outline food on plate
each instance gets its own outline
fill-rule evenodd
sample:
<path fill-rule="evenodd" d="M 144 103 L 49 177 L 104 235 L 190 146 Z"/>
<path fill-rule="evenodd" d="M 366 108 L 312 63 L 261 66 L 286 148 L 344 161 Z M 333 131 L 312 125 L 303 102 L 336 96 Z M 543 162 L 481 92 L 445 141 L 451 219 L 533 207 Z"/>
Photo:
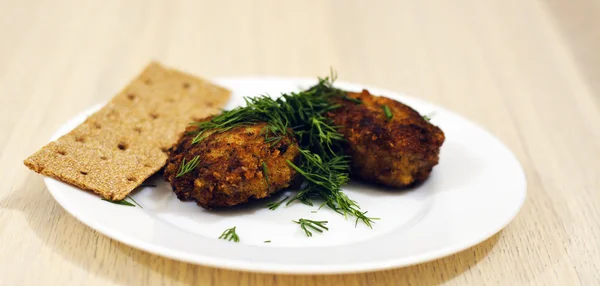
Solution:
<path fill-rule="evenodd" d="M 357 203 L 346 195 L 340 188 L 349 180 L 349 160 L 343 151 L 344 139 L 332 121 L 325 117 L 326 113 L 341 106 L 331 101 L 335 97 L 341 97 L 345 95 L 343 91 L 333 88 L 332 82 L 328 78 L 320 80 L 318 86 L 296 93 L 282 94 L 277 100 L 266 96 L 246 98 L 246 106 L 227 111 L 190 126 L 178 144 L 172 148 L 165 175 L 178 197 L 183 200 L 194 199 L 203 207 L 236 205 L 245 202 L 251 197 L 265 197 L 273 192 L 290 185 L 296 172 L 300 178 L 296 195 L 286 203 L 300 201 L 311 206 L 314 198 L 344 216 L 353 216 L 370 227 L 375 218 L 368 217 L 365 210 L 361 210 Z M 271 152 L 259 152 L 255 150 L 272 150 L 266 146 L 272 145 L 274 151 L 283 142 L 287 149 L 281 156 L 283 149 L 274 158 Z M 271 184 L 277 184 L 272 189 L 266 190 L 267 183 L 261 176 L 261 161 L 269 163 L 263 168 Z"/>
<path fill-rule="evenodd" d="M 411 107 L 389 98 L 371 95 L 366 89 L 359 93 L 348 92 L 345 96 L 333 98 L 333 102 L 341 106 L 328 112 L 327 117 L 333 120 L 336 126 L 340 127 L 339 131 L 347 141 L 345 152 L 350 158 L 351 176 L 367 181 L 377 183 L 392 187 L 405 187 L 425 180 L 438 162 L 440 148 L 445 138 L 441 129 L 430 123 Z"/>
<path fill-rule="evenodd" d="M 366 89 L 359 93 L 347 92 L 334 88 L 331 81 L 327 78 L 320 80 L 317 85 L 301 92 L 284 94 L 276 99 L 264 96 L 246 99 L 246 106 L 227 111 L 191 125 L 178 143 L 171 149 L 165 175 L 180 200 L 194 200 L 202 207 L 231 206 L 247 202 L 252 198 L 263 198 L 291 185 L 296 173 L 302 178 L 298 192 L 287 204 L 297 201 L 309 204 L 316 198 L 339 213 L 352 215 L 370 226 L 374 218 L 367 217 L 357 204 L 343 193 L 340 187 L 348 181 L 350 174 L 364 180 L 394 187 L 405 187 L 426 179 L 434 166 L 438 163 L 439 150 L 444 140 L 443 132 L 410 107 L 391 99 L 372 95 Z M 269 163 L 274 154 L 263 150 L 276 150 L 283 141 L 288 153 L 275 153 L 276 163 Z M 289 142 L 293 142 L 294 153 L 290 153 Z M 282 201 L 268 207 L 275 209 Z"/>
<path fill-rule="evenodd" d="M 220 239 L 236 242 L 236 243 L 240 241 L 240 239 L 237 233 L 236 232 L 236 228 L 234 225 L 234 227 L 227 229 L 223 232 L 219 238 Z"/>
<path fill-rule="evenodd" d="M 128 194 L 150 176 L 165 167 L 163 176 L 170 184 L 178 199 L 195 202 L 205 208 L 228 207 L 267 197 L 291 187 L 296 193 L 281 200 L 267 204 L 270 210 L 296 202 L 312 205 L 314 201 L 369 227 L 379 218 L 372 217 L 341 190 L 351 176 L 392 187 L 404 187 L 425 180 L 438 162 L 440 148 L 444 141 L 444 133 L 413 109 L 392 99 L 371 95 L 366 89 L 359 93 L 343 91 L 332 86 L 335 77 L 320 79 L 317 85 L 299 92 L 285 93 L 276 99 L 266 96 L 245 98 L 246 105 L 216 114 L 229 99 L 230 91 L 199 78 L 152 63 L 143 72 L 105 106 L 67 134 L 50 143 L 25 160 L 25 165 L 37 172 L 94 192 L 113 203 L 134 206 L 127 198 L 140 207 Z M 309 237 L 313 234 L 309 229 L 319 232 L 328 229 L 324 220 L 302 219 L 296 221 Z"/>
<path fill-rule="evenodd" d="M 305 233 L 306 237 L 311 237 L 312 235 L 311 229 L 312 230 L 321 233 L 323 232 L 323 230 L 327 231 L 330 229 L 324 225 L 328 223 L 328 221 L 316 221 L 308 219 L 301 218 L 297 221 L 292 221 L 297 224 L 298 224 Z"/>
<path fill-rule="evenodd" d="M 290 186 L 297 173 L 287 162 L 296 162 L 299 156 L 299 148 L 295 137 L 285 133 L 277 141 L 266 139 L 266 131 L 269 125 L 263 122 L 250 125 L 239 125 L 227 130 L 220 132 L 214 129 L 203 132 L 200 142 L 194 142 L 196 126 L 190 126 L 177 143 L 169 151 L 169 158 L 165 169 L 164 176 L 170 183 L 178 198 L 184 201 L 192 200 L 202 207 L 207 208 L 231 206 L 247 202 L 252 199 L 261 199 Z"/>
<path fill-rule="evenodd" d="M 167 68 L 152 62 L 144 71 L 107 104 L 72 131 L 45 146 L 24 161 L 25 165 L 34 171 L 96 193 L 109 200 L 122 200 L 147 178 L 163 167 L 167 157 L 166 152 L 177 140 L 180 133 L 194 117 L 201 118 L 218 112 L 229 99 L 230 91 L 207 81 L 182 72 Z"/>

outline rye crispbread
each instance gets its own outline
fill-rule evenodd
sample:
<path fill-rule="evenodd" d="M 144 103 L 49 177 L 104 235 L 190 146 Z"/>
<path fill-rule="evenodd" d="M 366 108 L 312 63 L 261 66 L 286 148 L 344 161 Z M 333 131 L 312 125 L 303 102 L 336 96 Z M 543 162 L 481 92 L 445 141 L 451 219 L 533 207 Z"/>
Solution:
<path fill-rule="evenodd" d="M 229 99 L 230 91 L 204 80 L 182 72 L 166 68 L 157 63 L 150 63 L 145 70 L 106 105 L 70 132 L 45 146 L 24 161 L 25 165 L 36 172 L 65 182 L 86 190 L 91 190 L 106 199 L 119 200 L 124 198 L 147 178 L 162 168 L 167 160 L 166 152 L 176 141 L 189 122 L 218 112 Z"/>

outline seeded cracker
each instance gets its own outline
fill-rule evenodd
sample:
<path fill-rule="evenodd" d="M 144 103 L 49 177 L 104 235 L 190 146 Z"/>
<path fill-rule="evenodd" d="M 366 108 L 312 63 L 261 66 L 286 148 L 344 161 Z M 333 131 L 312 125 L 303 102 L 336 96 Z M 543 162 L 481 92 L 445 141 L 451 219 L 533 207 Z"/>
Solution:
<path fill-rule="evenodd" d="M 24 164 L 35 172 L 60 180 L 86 190 L 90 190 L 109 200 L 121 200 L 147 178 L 162 168 L 167 158 L 165 151 L 177 141 L 178 137 L 190 121 L 217 113 L 229 99 L 230 91 L 207 81 L 182 72 L 166 68 L 157 63 L 151 63 L 143 72 L 105 106 L 72 131 L 55 141 L 50 143 L 25 160 Z"/>

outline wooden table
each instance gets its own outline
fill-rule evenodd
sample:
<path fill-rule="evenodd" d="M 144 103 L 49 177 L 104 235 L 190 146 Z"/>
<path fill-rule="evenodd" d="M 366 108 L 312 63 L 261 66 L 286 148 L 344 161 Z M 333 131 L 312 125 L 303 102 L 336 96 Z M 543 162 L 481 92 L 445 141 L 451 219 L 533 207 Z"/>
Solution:
<path fill-rule="evenodd" d="M 600 104 L 599 63 L 598 6 L 589 0 L 572 1 L 573 5 L 529 0 L 383 1 L 193 1 L 4 1 L 0 5 L 0 285 L 147 285 L 151 284 L 238 285 L 421 285 L 442 283 L 452 285 L 596 285 L 600 284 Z M 514 151 L 525 169 L 528 180 L 528 199 L 518 217 L 503 231 L 475 247 L 443 259 L 411 267 L 364 274 L 322 276 L 291 276 L 247 273 L 193 265 L 151 255 L 104 237 L 67 214 L 48 194 L 40 176 L 24 168 L 22 160 L 43 145 L 59 126 L 83 109 L 111 97 L 152 59 L 206 77 L 248 75 L 314 76 L 327 74 L 330 66 L 337 70 L 341 80 L 374 85 L 411 94 L 462 114 L 491 131 Z"/>

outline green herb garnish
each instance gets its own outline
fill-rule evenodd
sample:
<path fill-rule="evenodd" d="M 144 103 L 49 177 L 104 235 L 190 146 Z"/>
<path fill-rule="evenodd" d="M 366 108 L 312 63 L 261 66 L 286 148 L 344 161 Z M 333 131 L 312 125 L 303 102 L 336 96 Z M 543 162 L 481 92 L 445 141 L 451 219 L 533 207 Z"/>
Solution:
<path fill-rule="evenodd" d="M 122 205 L 135 207 L 135 205 L 129 202 L 124 199 L 120 200 L 112 200 L 104 199 L 104 198 L 101 200 L 106 201 L 115 204 L 117 204 Z"/>
<path fill-rule="evenodd" d="M 236 233 L 236 228 L 235 226 L 232 228 L 230 228 L 224 231 L 219 238 L 220 239 L 222 239 L 230 241 L 238 242 L 240 241 L 239 237 Z"/>
<path fill-rule="evenodd" d="M 309 228 L 322 234 L 323 230 L 328 230 L 328 228 L 324 225 L 328 223 L 327 221 L 317 221 L 301 218 L 297 221 L 292 221 L 295 223 L 299 224 L 302 229 L 304 230 L 307 237 L 311 237 L 312 233 L 309 229 Z"/>
<path fill-rule="evenodd" d="M 128 195 L 127 198 L 128 198 L 132 201 L 138 206 L 143 209 L 143 208 L 138 202 L 137 204 L 137 200 L 136 202 L 132 197 Z"/>
<path fill-rule="evenodd" d="M 288 196 L 285 197 L 285 198 L 277 202 L 270 202 L 265 205 L 271 210 L 275 210 L 277 208 L 290 197 Z"/>
<path fill-rule="evenodd" d="M 430 122 L 430 121 L 435 114 L 435 112 L 432 112 L 427 115 L 423 115 L 422 117 L 425 121 Z"/>
<path fill-rule="evenodd" d="M 348 97 L 347 95 L 343 95 L 342 98 L 346 100 L 351 101 L 357 104 L 362 104 L 362 100 L 356 98 Z"/>
<path fill-rule="evenodd" d="M 186 162 L 185 156 L 181 164 L 177 176 L 176 174 L 176 178 L 180 177 L 184 175 L 189 172 L 195 168 L 199 165 L 199 156 L 195 156 L 193 159 L 188 162 Z"/>
<path fill-rule="evenodd" d="M 305 181 L 300 186 L 299 192 L 286 204 L 288 205 L 297 200 L 310 206 L 314 198 L 324 199 L 324 204 L 341 214 L 354 216 L 370 227 L 374 219 L 365 216 L 356 202 L 347 197 L 341 190 L 341 186 L 349 181 L 349 158 L 343 152 L 344 139 L 333 122 L 324 115 L 328 112 L 341 106 L 332 99 L 347 97 L 346 92 L 332 87 L 336 76 L 332 73 L 331 77 L 320 79 L 317 85 L 301 92 L 282 94 L 279 98 L 275 99 L 265 96 L 245 98 L 246 106 L 233 109 L 216 116 L 207 121 L 193 123 L 196 127 L 193 143 L 201 142 L 208 134 L 225 132 L 236 127 L 251 125 L 266 121 L 267 125 L 261 132 L 265 137 L 265 143 L 277 144 L 285 136 L 295 136 L 299 144 L 301 156 L 297 162 L 286 162 L 304 177 Z M 182 163 L 178 177 L 194 169 L 198 165 L 197 158 L 191 161 Z M 263 171 L 267 170 L 263 164 Z M 357 103 L 362 101 L 354 99 Z"/>
<path fill-rule="evenodd" d="M 101 199 L 104 201 L 110 202 L 110 203 L 122 205 L 135 207 L 135 206 L 136 205 L 143 209 L 144 208 L 131 197 L 132 196 L 127 195 L 125 199 L 119 200 L 115 200 Z M 135 205 L 131 203 L 125 200 L 128 198 L 135 203 L 136 204 Z"/>
<path fill-rule="evenodd" d="M 125 199 L 119 200 L 115 200 L 101 199 L 104 201 L 110 202 L 110 203 L 122 205 L 135 207 L 135 206 L 136 205 L 143 209 L 143 207 L 134 200 L 131 196 L 127 195 Z M 131 203 L 125 200 L 128 198 L 135 203 L 136 204 L 135 205 Z"/>
<path fill-rule="evenodd" d="M 271 147 L 276 145 L 283 139 L 283 135 L 281 134 L 277 134 L 277 127 L 275 127 L 267 125 L 261 130 L 261 135 L 265 135 L 264 139 L 265 143 L 271 143 L 270 146 Z"/>
<path fill-rule="evenodd" d="M 264 243 L 271 243 L 271 240 L 265 240 Z"/>
<path fill-rule="evenodd" d="M 382 107 L 385 115 L 387 119 L 387 120 L 391 120 L 393 118 L 393 114 L 392 113 L 387 105 L 383 105 Z"/>
<path fill-rule="evenodd" d="M 287 203 L 288 205 L 292 202 L 297 199 L 304 203 L 312 206 L 311 197 L 318 196 L 324 199 L 327 206 L 346 217 L 349 215 L 354 216 L 371 228 L 373 221 L 379 219 L 365 216 L 366 212 L 361 212 L 359 206 L 355 201 L 348 198 L 346 194 L 341 191 L 341 186 L 349 180 L 348 167 L 349 162 L 347 156 L 336 156 L 331 158 L 327 161 L 323 160 L 319 155 L 313 154 L 306 150 L 299 150 L 303 155 L 304 162 L 298 166 L 289 161 L 287 162 L 306 179 L 306 183 L 302 186 L 300 191 L 292 200 Z"/>

